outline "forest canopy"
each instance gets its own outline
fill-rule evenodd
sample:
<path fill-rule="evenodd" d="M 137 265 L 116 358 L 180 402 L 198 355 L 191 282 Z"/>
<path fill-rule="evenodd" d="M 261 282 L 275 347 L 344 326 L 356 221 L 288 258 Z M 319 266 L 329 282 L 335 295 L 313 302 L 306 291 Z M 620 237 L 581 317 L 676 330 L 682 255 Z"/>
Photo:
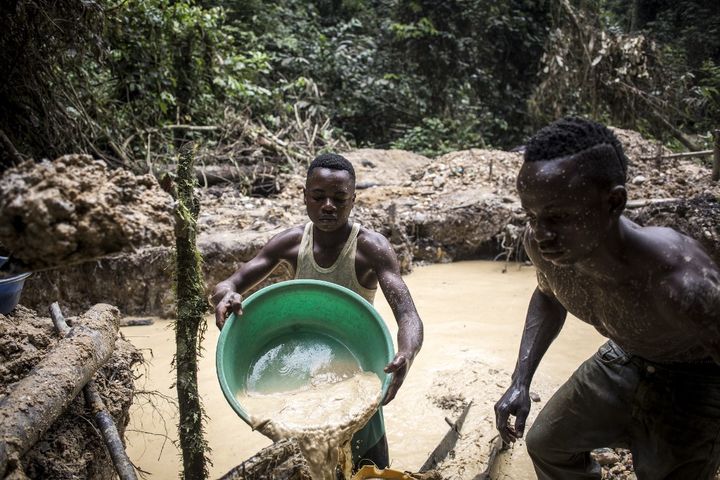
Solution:
<path fill-rule="evenodd" d="M 447 0 L 281 0 L 276 2 L 211 0 L 10 0 L 0 6 L 6 26 L 0 48 L 0 169 L 28 158 L 40 159 L 68 153 L 90 153 L 112 164 L 146 172 L 153 163 L 173 156 L 182 142 L 197 137 L 217 146 L 243 135 L 251 142 L 268 138 L 292 158 L 291 139 L 301 137 L 304 144 L 318 150 L 342 142 L 350 145 L 403 148 L 430 155 L 476 146 L 512 147 L 521 144 L 531 131 L 550 120 L 569 114 L 585 115 L 618 127 L 634 129 L 678 147 L 699 148 L 709 144 L 711 131 L 720 125 L 720 3 L 703 0 Z"/>

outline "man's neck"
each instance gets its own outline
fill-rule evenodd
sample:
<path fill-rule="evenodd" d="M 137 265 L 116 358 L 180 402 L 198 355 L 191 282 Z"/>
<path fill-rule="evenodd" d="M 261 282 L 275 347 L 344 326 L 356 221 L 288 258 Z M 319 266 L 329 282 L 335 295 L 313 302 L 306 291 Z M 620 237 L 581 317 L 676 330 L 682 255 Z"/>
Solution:
<path fill-rule="evenodd" d="M 316 245 L 323 249 L 331 249 L 345 243 L 349 237 L 352 229 L 352 224 L 349 220 L 344 226 L 336 230 L 328 232 L 327 231 L 323 231 L 313 226 L 313 240 Z"/>

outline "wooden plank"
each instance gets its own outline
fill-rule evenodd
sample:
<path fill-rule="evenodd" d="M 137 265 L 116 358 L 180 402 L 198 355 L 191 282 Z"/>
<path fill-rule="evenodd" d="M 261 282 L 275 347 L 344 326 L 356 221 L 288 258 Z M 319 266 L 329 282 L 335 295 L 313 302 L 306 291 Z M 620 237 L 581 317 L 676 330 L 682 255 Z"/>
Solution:
<path fill-rule="evenodd" d="M 419 472 L 426 472 L 438 466 L 447 456 L 456 444 L 460 436 L 460 431 L 470 408 L 473 402 L 469 402 L 465 407 L 458 419 L 454 424 L 451 424 L 450 429 L 420 468 Z"/>

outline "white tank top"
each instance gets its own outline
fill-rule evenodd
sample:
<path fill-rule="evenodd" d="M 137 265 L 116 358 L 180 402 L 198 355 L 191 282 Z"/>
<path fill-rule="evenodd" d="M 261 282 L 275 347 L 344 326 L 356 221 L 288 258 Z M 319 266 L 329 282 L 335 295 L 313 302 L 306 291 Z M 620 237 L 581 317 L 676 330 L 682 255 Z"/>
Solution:
<path fill-rule="evenodd" d="M 355 266 L 357 243 L 357 238 L 360 228 L 360 223 L 354 223 L 350 234 L 335 263 L 327 268 L 322 267 L 316 263 L 313 253 L 313 222 L 308 222 L 305 227 L 298 254 L 295 279 L 313 279 L 331 282 L 345 287 L 359 294 L 372 304 L 377 290 L 363 287 L 358 281 Z"/>

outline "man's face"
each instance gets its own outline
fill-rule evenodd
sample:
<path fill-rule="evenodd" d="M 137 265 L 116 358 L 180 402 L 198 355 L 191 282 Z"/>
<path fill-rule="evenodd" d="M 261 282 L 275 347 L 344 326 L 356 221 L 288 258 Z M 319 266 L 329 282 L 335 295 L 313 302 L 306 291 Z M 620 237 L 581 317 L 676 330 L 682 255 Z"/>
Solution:
<path fill-rule="evenodd" d="M 584 177 L 578 171 L 578 163 L 570 157 L 547 161 L 531 162 L 524 163 L 518 176 L 517 185 L 522 205 L 528 215 L 531 236 L 536 242 L 542 258 L 559 266 L 570 265 L 587 258 L 601 245 L 617 216 L 612 213 L 618 209 L 611 206 L 607 189 L 600 188 Z"/>
<path fill-rule="evenodd" d="M 346 225 L 355 200 L 355 192 L 354 183 L 350 173 L 344 170 L 336 170 L 325 168 L 314 168 L 306 180 L 306 186 L 304 190 L 304 200 L 309 218 L 318 229 L 324 231 L 334 231 Z"/>

